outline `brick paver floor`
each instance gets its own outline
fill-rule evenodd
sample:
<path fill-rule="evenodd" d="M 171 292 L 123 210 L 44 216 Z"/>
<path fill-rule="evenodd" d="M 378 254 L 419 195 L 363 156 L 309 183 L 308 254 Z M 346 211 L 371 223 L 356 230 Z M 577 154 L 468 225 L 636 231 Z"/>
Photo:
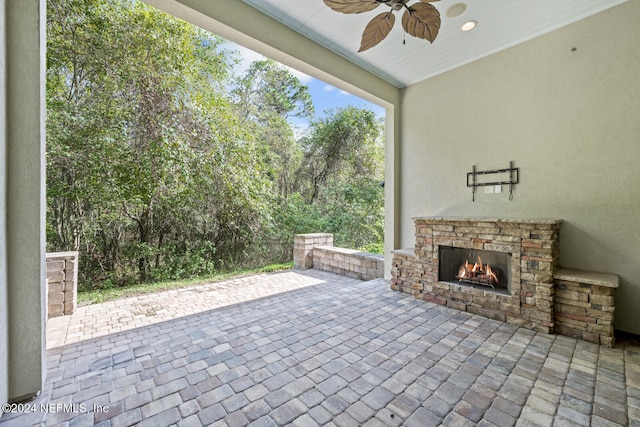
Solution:
<path fill-rule="evenodd" d="M 129 425 L 311 426 L 320 425 L 353 426 L 530 426 L 640 426 L 640 346 L 629 339 L 612 349 L 560 336 L 542 334 L 426 302 L 390 290 L 386 280 L 364 282 L 313 270 L 279 272 L 82 307 L 73 315 L 48 322 L 48 375 L 43 392 L 26 408 L 34 411 L 4 413 L 0 425 L 124 426 Z"/>

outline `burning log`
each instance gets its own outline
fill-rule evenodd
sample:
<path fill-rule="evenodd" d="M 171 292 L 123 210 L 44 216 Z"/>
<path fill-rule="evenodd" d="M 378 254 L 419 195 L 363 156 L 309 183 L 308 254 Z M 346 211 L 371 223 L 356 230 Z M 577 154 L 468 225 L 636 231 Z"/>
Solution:
<path fill-rule="evenodd" d="M 478 261 L 472 265 L 468 260 L 459 267 L 458 275 L 456 277 L 459 281 L 491 286 L 492 287 L 499 284 L 500 269 L 493 268 L 488 264 L 484 266 L 481 259 L 478 255 Z"/>
<path fill-rule="evenodd" d="M 462 265 L 459 269 L 458 275 L 456 277 L 460 279 L 461 280 L 465 278 L 467 274 L 467 270 L 466 265 Z"/>
<path fill-rule="evenodd" d="M 499 282 L 497 275 L 493 272 L 493 271 L 489 265 L 487 265 L 486 274 L 486 275 L 491 281 L 496 283 L 497 285 Z"/>

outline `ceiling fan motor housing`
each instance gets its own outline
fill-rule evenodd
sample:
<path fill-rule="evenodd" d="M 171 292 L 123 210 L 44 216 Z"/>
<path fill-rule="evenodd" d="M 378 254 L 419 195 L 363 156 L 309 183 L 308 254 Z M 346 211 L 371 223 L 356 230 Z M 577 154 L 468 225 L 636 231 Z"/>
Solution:
<path fill-rule="evenodd" d="M 397 11 L 401 10 L 404 6 L 409 0 L 386 0 L 382 2 L 389 6 L 394 10 Z"/>

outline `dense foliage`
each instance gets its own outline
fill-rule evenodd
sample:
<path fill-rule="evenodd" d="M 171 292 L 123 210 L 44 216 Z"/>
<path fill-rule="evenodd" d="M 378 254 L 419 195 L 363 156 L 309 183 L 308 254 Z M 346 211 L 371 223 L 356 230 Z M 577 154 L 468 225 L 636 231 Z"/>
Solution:
<path fill-rule="evenodd" d="M 371 111 L 349 107 L 328 112 L 322 119 L 316 119 L 308 89 L 286 68 L 270 60 L 256 62 L 240 77 L 233 74 L 238 54 L 225 48 L 224 40 L 133 0 L 48 0 L 47 93 L 47 250 L 80 250 L 82 283 L 87 287 L 123 285 L 131 282 L 187 277 L 240 267 L 252 267 L 291 259 L 293 233 L 333 232 L 337 245 L 373 249 L 381 247 L 383 228 L 382 135 L 380 122 Z M 305 135 L 297 139 L 290 123 L 292 117 L 305 118 L 311 123 Z"/>

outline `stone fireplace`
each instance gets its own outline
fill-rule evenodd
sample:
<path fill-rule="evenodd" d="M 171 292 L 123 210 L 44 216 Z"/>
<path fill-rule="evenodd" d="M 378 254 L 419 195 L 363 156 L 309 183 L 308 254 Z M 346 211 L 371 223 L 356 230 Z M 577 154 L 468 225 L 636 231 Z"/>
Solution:
<path fill-rule="evenodd" d="M 612 347 L 614 343 L 614 294 L 619 285 L 619 277 L 613 274 L 563 269 L 558 266 L 560 220 L 420 217 L 415 219 L 416 248 L 393 250 L 391 289 L 412 294 L 416 298 L 546 333 L 556 333 Z M 483 282 L 487 277 L 488 266 L 499 271 L 500 280 L 490 286 Z M 471 281 L 461 280 L 463 264 L 467 272 L 474 269 L 481 272 L 473 276 Z"/>
<path fill-rule="evenodd" d="M 554 272 L 558 268 L 560 220 L 534 219 L 530 220 L 514 219 L 420 217 L 414 219 L 416 243 L 414 250 L 401 250 L 394 253 L 394 269 L 392 273 L 392 288 L 413 294 L 418 298 L 549 334 L 554 328 L 553 294 L 554 290 Z M 501 278 L 498 286 L 487 286 L 466 282 L 455 277 L 462 263 L 476 263 L 479 256 L 483 265 L 492 264 L 500 271 Z"/>

